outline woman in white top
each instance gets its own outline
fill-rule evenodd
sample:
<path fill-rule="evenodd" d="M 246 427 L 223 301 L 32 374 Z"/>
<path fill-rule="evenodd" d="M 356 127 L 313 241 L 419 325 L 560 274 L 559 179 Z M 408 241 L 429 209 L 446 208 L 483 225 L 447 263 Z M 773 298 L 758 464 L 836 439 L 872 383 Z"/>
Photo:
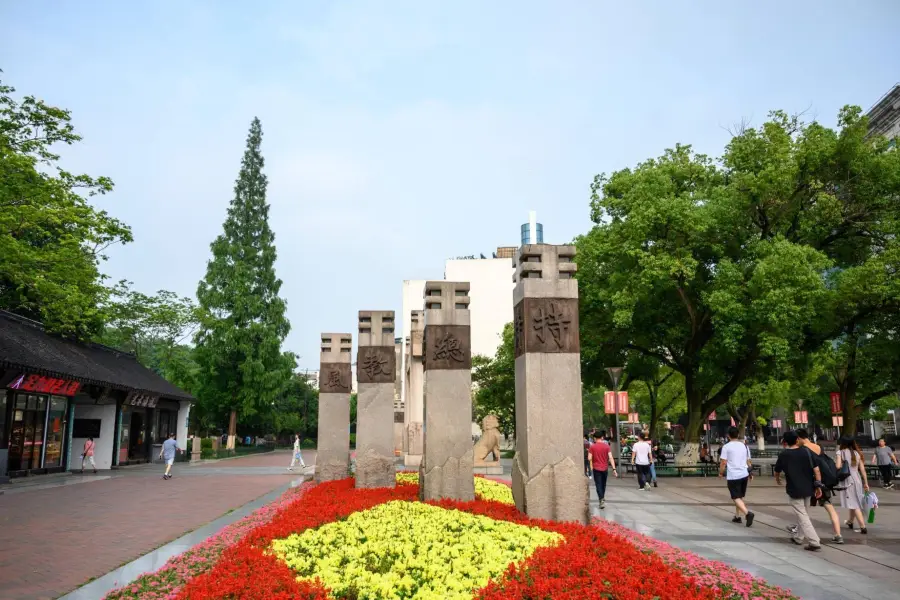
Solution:
<path fill-rule="evenodd" d="M 292 471 L 295 465 L 299 460 L 301 467 L 305 468 L 305 464 L 303 460 L 300 448 L 300 438 L 299 434 L 295 434 L 295 438 L 293 446 L 293 455 L 291 463 L 288 470 Z"/>
<path fill-rule="evenodd" d="M 867 534 L 867 529 L 862 510 L 864 494 L 869 491 L 863 455 L 856 441 L 848 437 L 841 437 L 839 441 L 840 449 L 837 454 L 835 463 L 839 472 L 845 462 L 850 464 L 850 476 L 838 484 L 839 493 L 841 506 L 849 511 L 849 519 L 846 523 L 849 528 L 854 529 L 853 519 L 855 518 L 860 527 L 853 530 L 859 533 Z"/>

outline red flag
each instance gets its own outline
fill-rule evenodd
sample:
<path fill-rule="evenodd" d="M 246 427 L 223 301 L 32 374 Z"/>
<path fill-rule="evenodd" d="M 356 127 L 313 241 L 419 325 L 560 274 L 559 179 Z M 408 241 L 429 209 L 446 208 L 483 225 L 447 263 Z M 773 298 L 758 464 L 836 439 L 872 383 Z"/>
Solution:
<path fill-rule="evenodd" d="M 629 399 L 627 391 L 619 392 L 618 401 L 619 408 L 619 412 L 626 415 L 629 411 Z"/>

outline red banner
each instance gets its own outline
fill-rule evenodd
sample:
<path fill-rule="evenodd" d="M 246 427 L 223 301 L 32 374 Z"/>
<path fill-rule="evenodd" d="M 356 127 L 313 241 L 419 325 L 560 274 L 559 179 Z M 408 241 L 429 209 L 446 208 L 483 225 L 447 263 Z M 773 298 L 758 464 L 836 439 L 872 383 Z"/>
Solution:
<path fill-rule="evenodd" d="M 808 415 L 807 411 L 794 411 L 794 422 L 797 424 L 804 424 L 808 423 Z"/>
<path fill-rule="evenodd" d="M 32 374 L 25 374 L 15 379 L 9 385 L 9 389 L 11 389 L 66 396 L 74 396 L 78 391 L 80 387 L 80 383 L 76 381 L 62 379 Z"/>
<path fill-rule="evenodd" d="M 780 419 L 773 419 L 771 422 L 771 426 L 774 428 L 780 428 L 782 427 L 782 423 Z"/>
<path fill-rule="evenodd" d="M 841 403 L 840 398 L 840 392 L 833 392 L 830 394 L 831 408 L 832 413 L 842 413 Z"/>
<path fill-rule="evenodd" d="M 836 415 L 832 417 L 832 422 L 834 427 L 842 427 L 843 425 L 843 416 L 839 415 Z"/>
<path fill-rule="evenodd" d="M 616 414 L 615 397 L 615 391 L 606 391 L 604 395 L 604 406 L 606 414 Z M 618 413 L 624 415 L 629 415 L 628 396 L 628 392 L 624 391 L 622 392 L 618 392 Z"/>

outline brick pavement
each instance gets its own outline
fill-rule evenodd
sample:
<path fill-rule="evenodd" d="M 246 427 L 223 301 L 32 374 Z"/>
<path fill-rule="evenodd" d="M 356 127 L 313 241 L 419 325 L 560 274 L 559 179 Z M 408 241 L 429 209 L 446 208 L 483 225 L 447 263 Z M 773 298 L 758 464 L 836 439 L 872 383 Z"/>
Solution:
<path fill-rule="evenodd" d="M 190 474 L 191 467 L 176 465 L 176 477 L 169 481 L 159 479 L 159 465 L 122 470 L 116 477 L 83 484 L 31 490 L 0 496 L 0 597 L 4 600 L 39 600 L 56 598 L 95 578 L 100 576 L 289 482 L 291 475 L 268 475 Z M 274 466 L 283 463 L 284 453 L 221 461 L 211 464 L 251 467 Z"/>

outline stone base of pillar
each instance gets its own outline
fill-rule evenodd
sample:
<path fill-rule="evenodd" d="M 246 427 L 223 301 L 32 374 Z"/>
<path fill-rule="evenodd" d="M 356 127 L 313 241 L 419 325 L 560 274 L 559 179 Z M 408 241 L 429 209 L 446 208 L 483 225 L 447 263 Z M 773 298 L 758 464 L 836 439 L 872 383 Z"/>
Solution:
<path fill-rule="evenodd" d="M 396 472 L 394 456 L 387 457 L 369 449 L 361 455 L 357 454 L 356 463 L 356 488 L 367 488 L 396 487 Z"/>
<path fill-rule="evenodd" d="M 406 454 L 404 457 L 404 465 L 408 467 L 419 467 L 421 463 L 422 459 L 422 454 Z"/>
<path fill-rule="evenodd" d="M 316 464 L 314 468 L 314 478 L 315 482 L 319 483 L 341 479 L 345 479 L 349 476 L 348 471 L 348 464 L 339 460 L 333 460 L 323 464 Z"/>
<path fill-rule="evenodd" d="M 421 501 L 436 500 L 446 498 L 464 501 L 474 501 L 473 457 L 470 450 L 469 455 L 462 458 L 449 457 L 442 465 L 431 467 L 423 462 L 419 468 L 419 496 Z"/>
<path fill-rule="evenodd" d="M 520 456 L 518 452 L 513 460 L 512 473 L 512 491 L 517 508 L 530 517 L 558 521 L 570 521 L 586 524 L 589 519 L 589 483 L 584 474 L 583 464 L 576 465 L 570 458 L 566 457 L 554 465 L 547 465 L 534 476 L 529 478 L 520 462 Z"/>

